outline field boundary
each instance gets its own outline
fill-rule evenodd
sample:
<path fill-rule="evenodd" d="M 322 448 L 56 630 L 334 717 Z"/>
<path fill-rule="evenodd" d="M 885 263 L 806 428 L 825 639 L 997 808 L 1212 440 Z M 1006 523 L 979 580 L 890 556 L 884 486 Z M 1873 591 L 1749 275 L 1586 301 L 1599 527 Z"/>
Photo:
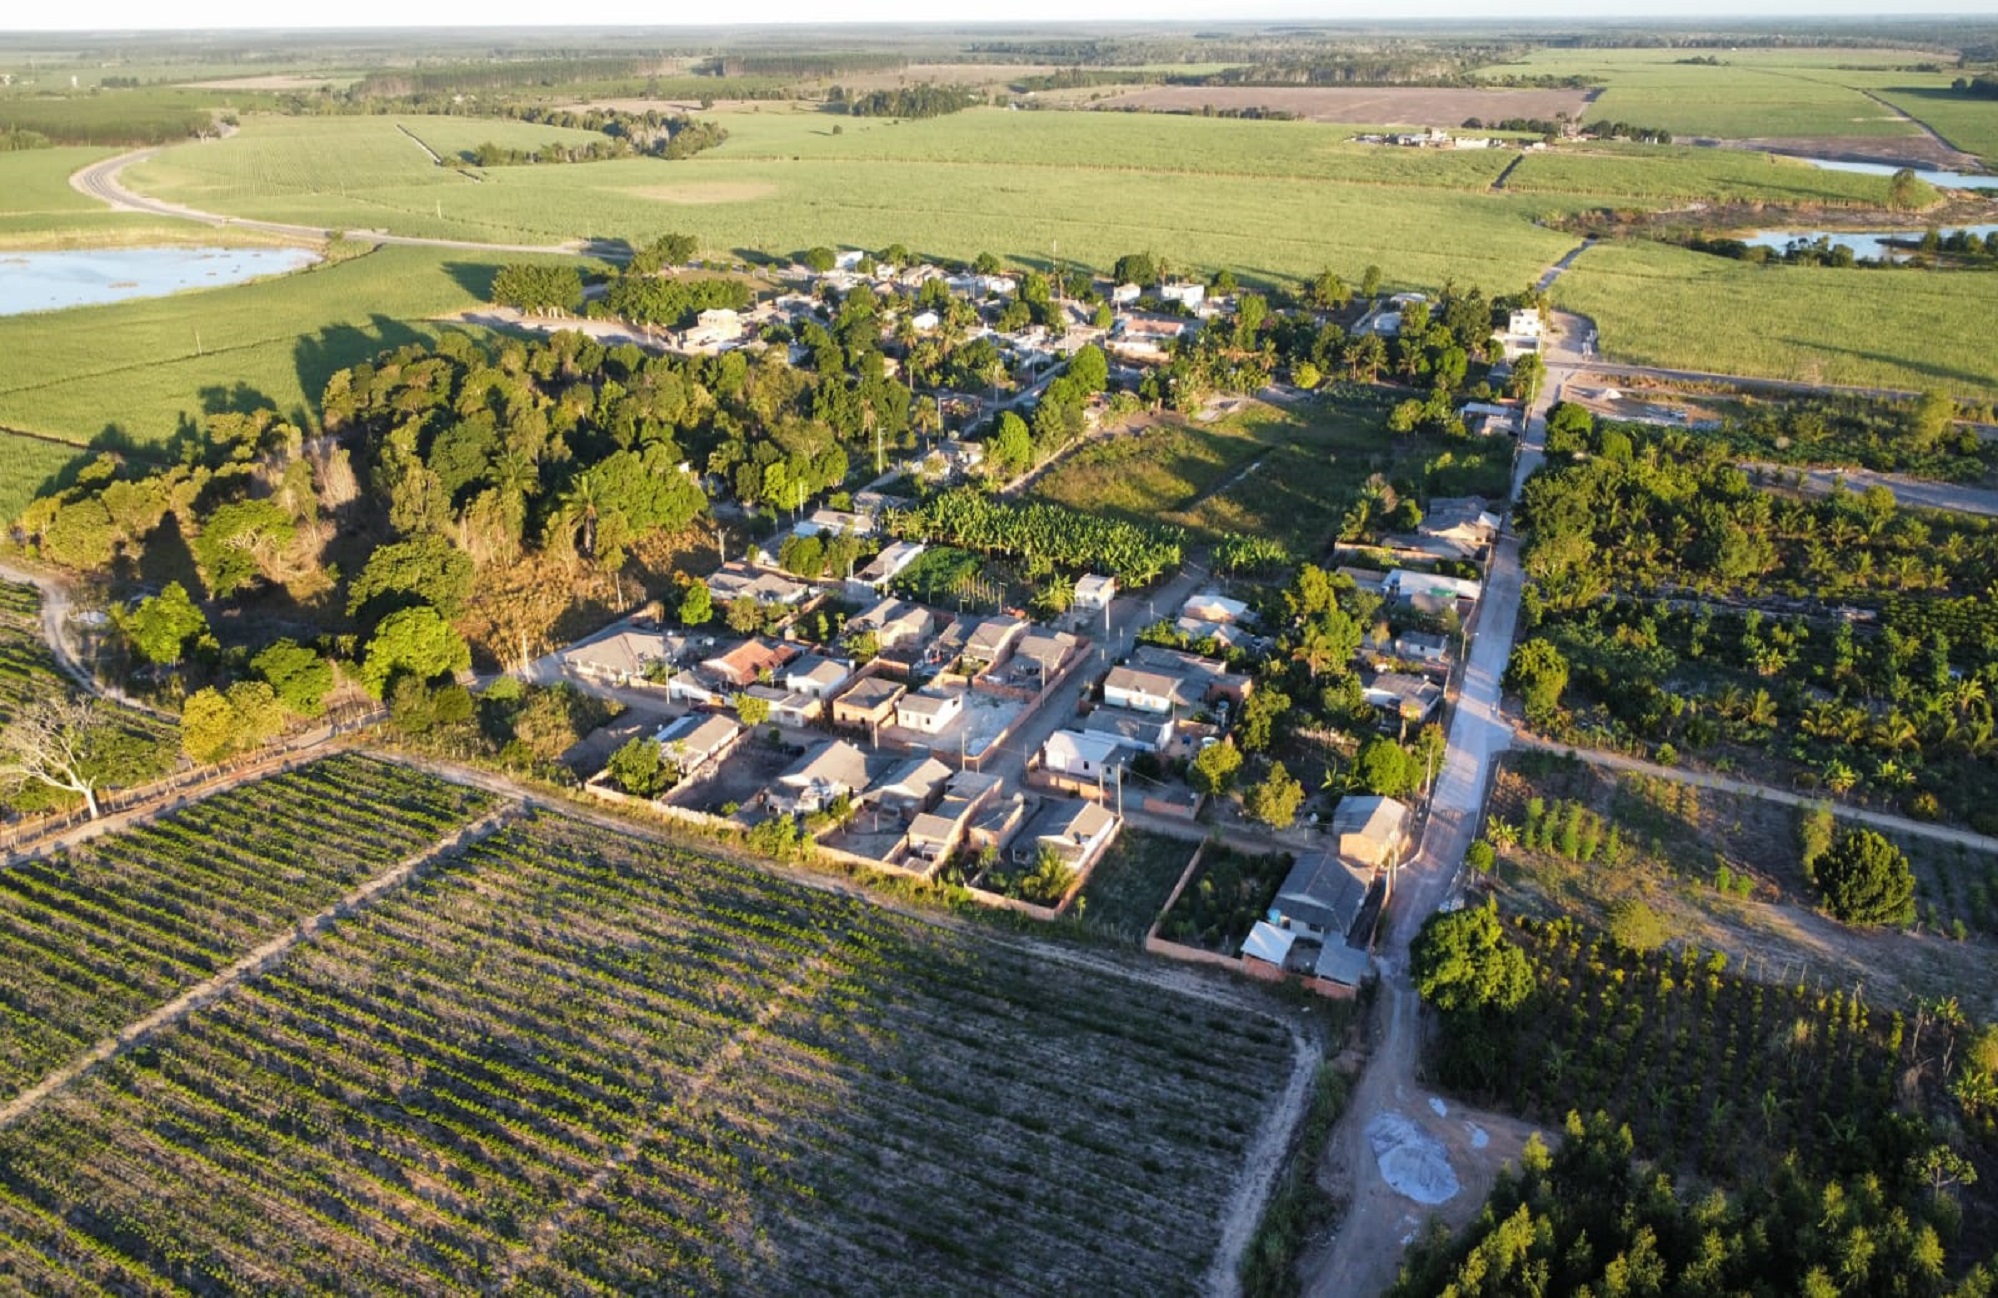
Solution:
<path fill-rule="evenodd" d="M 289 931 L 260 945 L 214 976 L 190 988 L 98 1043 L 0 1106 L 0 1128 L 10 1127 L 37 1108 L 44 1100 L 90 1070 L 233 989 L 239 982 L 268 970 L 292 950 L 380 894 L 403 883 L 425 864 L 487 837 L 524 812 L 523 804 L 513 800 L 393 865 L 311 917 L 295 923 Z"/>

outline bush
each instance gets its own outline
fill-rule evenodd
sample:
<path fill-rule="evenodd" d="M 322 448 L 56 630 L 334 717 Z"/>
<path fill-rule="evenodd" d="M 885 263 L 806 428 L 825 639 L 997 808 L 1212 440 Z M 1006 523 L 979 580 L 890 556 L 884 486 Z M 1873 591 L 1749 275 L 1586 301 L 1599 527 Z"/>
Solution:
<path fill-rule="evenodd" d="M 1854 829 L 1843 832 L 1815 863 L 1814 878 L 1824 897 L 1826 911 L 1844 923 L 1857 926 L 1904 925 L 1915 919 L 1914 876 L 1907 859 L 1899 848 L 1874 831 Z"/>
<path fill-rule="evenodd" d="M 1643 900 L 1627 898 L 1614 903 L 1609 912 L 1609 932 L 1612 939 L 1627 950 L 1640 953 L 1649 952 L 1663 945 L 1670 935 L 1664 919 Z"/>

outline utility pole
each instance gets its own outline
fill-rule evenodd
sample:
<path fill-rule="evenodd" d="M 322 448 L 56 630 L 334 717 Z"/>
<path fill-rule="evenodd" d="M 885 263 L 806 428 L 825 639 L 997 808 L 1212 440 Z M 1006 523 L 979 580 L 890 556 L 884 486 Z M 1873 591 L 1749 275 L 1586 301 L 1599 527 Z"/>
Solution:
<path fill-rule="evenodd" d="M 1122 789 L 1122 776 L 1123 764 L 1119 763 L 1114 766 L 1116 774 L 1115 786 L 1116 788 L 1117 814 L 1120 821 L 1124 818 L 1124 803 Z"/>

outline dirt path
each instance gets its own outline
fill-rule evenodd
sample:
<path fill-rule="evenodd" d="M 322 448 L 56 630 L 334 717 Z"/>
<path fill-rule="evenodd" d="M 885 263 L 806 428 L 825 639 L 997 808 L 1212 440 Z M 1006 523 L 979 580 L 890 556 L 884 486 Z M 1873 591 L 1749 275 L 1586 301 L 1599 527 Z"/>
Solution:
<path fill-rule="evenodd" d="M 1862 89 L 1860 93 L 1898 119 L 1916 126 L 1944 159 L 1949 160 L 1949 165 L 1941 169 L 1974 172 L 1983 170 L 1983 159 L 1957 147 L 1925 121 L 1912 115 L 1905 109 L 1884 99 L 1871 91 Z M 1934 164 L 1924 162 L 1924 168 Z"/>
<path fill-rule="evenodd" d="M 382 893 L 401 884 L 424 865 L 442 855 L 490 835 L 521 811 L 518 803 L 506 804 L 448 837 L 395 864 L 323 910 L 249 952 L 215 976 L 197 984 L 98 1043 L 0 1106 L 0 1128 L 10 1126 L 35 1110 L 46 1099 L 94 1067 L 216 999 L 247 978 L 266 971 L 290 951 Z"/>
<path fill-rule="evenodd" d="M 1998 491 L 1896 474 L 1875 472 L 1861 468 L 1806 468 L 1751 461 L 1739 465 L 1744 471 L 1766 474 L 1786 483 L 1794 475 L 1804 493 L 1815 496 L 1829 495 L 1836 483 L 1855 493 L 1876 485 L 1887 488 L 1900 506 L 1966 513 L 1984 516 L 1998 516 Z"/>
<path fill-rule="evenodd" d="M 1572 756 L 1591 765 L 1737 794 L 1741 796 L 1798 807 L 1815 806 L 1829 802 L 1838 817 L 1888 829 L 1896 833 L 1958 845 L 1986 854 L 1998 853 L 1998 838 L 1960 829 L 1837 802 L 1816 794 L 1808 795 L 1715 773 L 1666 766 L 1612 752 L 1571 747 L 1518 731 L 1514 736 L 1517 746 Z"/>

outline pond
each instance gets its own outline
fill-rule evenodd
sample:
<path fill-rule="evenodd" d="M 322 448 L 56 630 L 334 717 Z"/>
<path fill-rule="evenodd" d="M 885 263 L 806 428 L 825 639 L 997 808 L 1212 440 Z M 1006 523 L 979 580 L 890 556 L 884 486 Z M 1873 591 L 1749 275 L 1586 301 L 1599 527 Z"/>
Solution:
<path fill-rule="evenodd" d="M 1858 260 L 1904 260 L 1914 249 L 1907 245 L 1918 244 L 1926 233 L 1921 230 L 1900 229 L 1887 231 L 1834 231 L 1800 230 L 1765 231 L 1741 237 L 1743 242 L 1751 246 L 1763 246 L 1781 253 L 1794 241 L 1814 242 L 1821 238 L 1828 240 L 1832 246 L 1850 248 Z M 1960 229 L 1980 239 L 1998 231 L 1998 224 L 1982 224 L 1940 230 L 1945 238 Z M 1888 240 L 1900 241 L 1904 246 L 1892 246 Z"/>
<path fill-rule="evenodd" d="M 1916 177 L 1935 187 L 1961 189 L 1998 190 L 1998 175 L 1990 175 L 1938 170 L 1913 169 Z M 1799 159 L 1821 169 L 1885 176 L 1890 176 L 1902 168 L 1889 164 L 1848 161 L 1806 157 Z"/>
<path fill-rule="evenodd" d="M 161 296 L 189 289 L 221 286 L 297 270 L 319 260 L 314 251 L 298 248 L 165 247 L 151 248 L 0 253 L 0 316 Z"/>

